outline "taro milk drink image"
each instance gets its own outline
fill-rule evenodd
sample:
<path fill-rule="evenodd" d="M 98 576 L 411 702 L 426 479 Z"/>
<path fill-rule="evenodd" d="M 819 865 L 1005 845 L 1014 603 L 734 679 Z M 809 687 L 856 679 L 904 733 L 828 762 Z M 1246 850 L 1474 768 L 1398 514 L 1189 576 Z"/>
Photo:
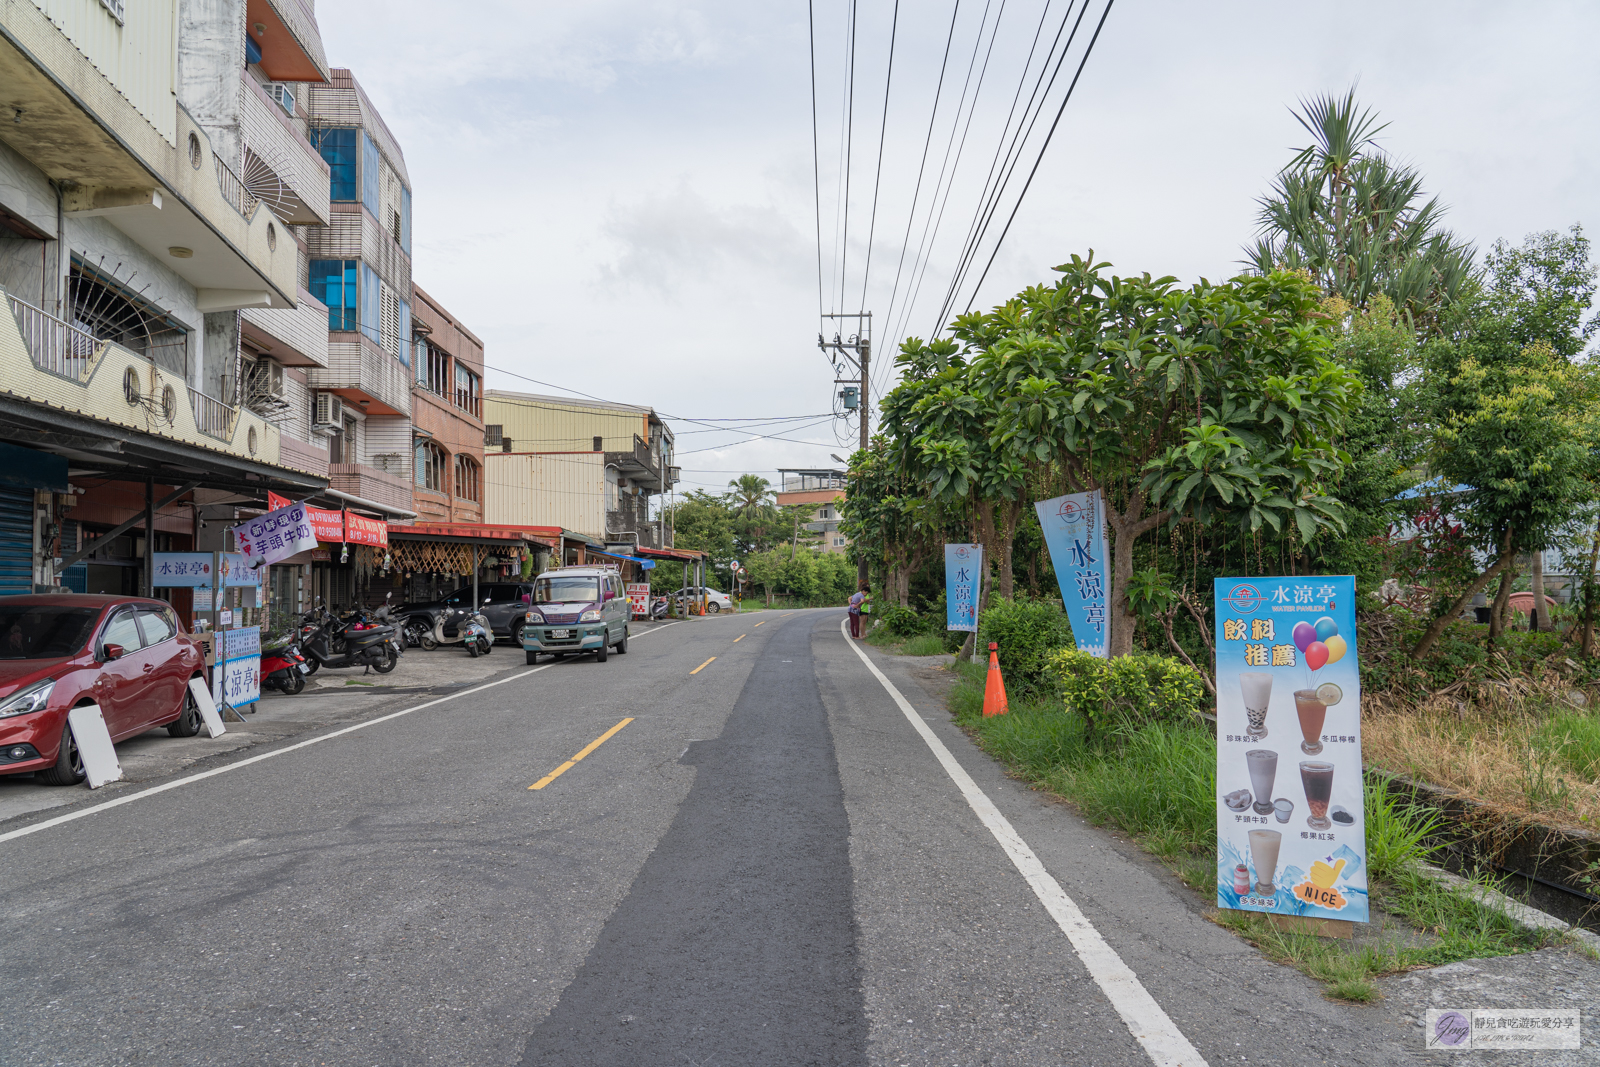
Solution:
<path fill-rule="evenodd" d="M 1360 726 L 1361 691 L 1355 608 L 1357 591 L 1353 576 L 1218 577 L 1213 584 L 1216 726 L 1217 906 L 1317 920 L 1367 922 L 1368 906 Z M 1242 864 L 1249 878 L 1235 878 Z M 1251 803 L 1238 804 L 1246 791 Z"/>

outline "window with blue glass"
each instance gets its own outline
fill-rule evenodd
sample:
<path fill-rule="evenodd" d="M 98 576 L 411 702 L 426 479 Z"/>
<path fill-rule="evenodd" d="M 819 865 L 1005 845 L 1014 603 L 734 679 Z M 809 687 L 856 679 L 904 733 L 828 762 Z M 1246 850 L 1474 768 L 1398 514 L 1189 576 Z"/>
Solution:
<path fill-rule="evenodd" d="M 354 128 L 324 128 L 312 130 L 312 138 L 330 169 L 330 199 L 337 201 L 357 201 L 358 157 L 358 130 Z"/>
<path fill-rule="evenodd" d="M 358 260 L 320 260 L 312 259 L 309 264 L 310 285 L 311 293 L 328 306 L 328 330 L 333 331 L 354 331 L 358 329 Z"/>

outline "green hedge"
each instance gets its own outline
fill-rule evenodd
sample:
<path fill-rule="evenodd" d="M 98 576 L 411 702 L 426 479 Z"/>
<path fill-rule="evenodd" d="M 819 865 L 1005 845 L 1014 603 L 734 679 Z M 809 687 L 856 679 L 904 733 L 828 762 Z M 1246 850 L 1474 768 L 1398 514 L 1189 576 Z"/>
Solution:
<path fill-rule="evenodd" d="M 1022 694 L 1053 687 L 1048 667 L 1053 657 L 1062 650 L 1074 648 L 1069 619 L 1055 602 L 1020 598 L 1011 601 L 994 596 L 980 618 L 975 660 L 986 660 L 989 643 L 998 644 L 999 661 L 1008 689 Z"/>
<path fill-rule="evenodd" d="M 1097 732 L 1139 727 L 1158 722 L 1181 724 L 1197 724 L 1205 689 L 1196 671 L 1175 658 L 1149 654 L 1130 655 L 1107 660 L 1074 650 L 1062 650 L 1052 657 L 1047 667 L 1060 686 L 1067 709 L 1084 717 L 1088 731 Z"/>

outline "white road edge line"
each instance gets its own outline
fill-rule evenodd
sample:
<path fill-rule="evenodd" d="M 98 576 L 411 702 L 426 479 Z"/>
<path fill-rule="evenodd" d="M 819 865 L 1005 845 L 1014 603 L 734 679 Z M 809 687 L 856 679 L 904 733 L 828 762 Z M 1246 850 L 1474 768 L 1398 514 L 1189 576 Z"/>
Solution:
<path fill-rule="evenodd" d="M 840 624 L 847 643 L 887 691 L 942 765 L 982 823 L 987 827 L 1071 943 L 1087 970 L 1157 1067 L 1206 1067 L 1206 1062 L 1113 949 L 1106 942 L 1020 836 L 911 705 L 848 635 L 847 621 Z"/>
<path fill-rule="evenodd" d="M 452 694 L 288 746 L 113 799 L 78 811 L 52 818 L 15 830 L 0 834 L 2 843 L 127 804 L 159 793 L 178 788 L 373 726 L 455 699 L 523 678 L 557 665 L 550 663 L 523 671 L 506 678 Z"/>

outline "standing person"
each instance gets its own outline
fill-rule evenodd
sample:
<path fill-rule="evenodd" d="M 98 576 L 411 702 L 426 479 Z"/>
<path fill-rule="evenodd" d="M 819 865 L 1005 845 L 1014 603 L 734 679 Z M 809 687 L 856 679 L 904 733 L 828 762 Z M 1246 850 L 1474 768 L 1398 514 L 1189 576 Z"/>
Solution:
<path fill-rule="evenodd" d="M 869 583 L 863 580 L 858 583 L 858 591 L 851 596 L 848 602 L 848 611 L 851 636 L 857 639 L 861 638 L 863 608 L 868 596 Z"/>

